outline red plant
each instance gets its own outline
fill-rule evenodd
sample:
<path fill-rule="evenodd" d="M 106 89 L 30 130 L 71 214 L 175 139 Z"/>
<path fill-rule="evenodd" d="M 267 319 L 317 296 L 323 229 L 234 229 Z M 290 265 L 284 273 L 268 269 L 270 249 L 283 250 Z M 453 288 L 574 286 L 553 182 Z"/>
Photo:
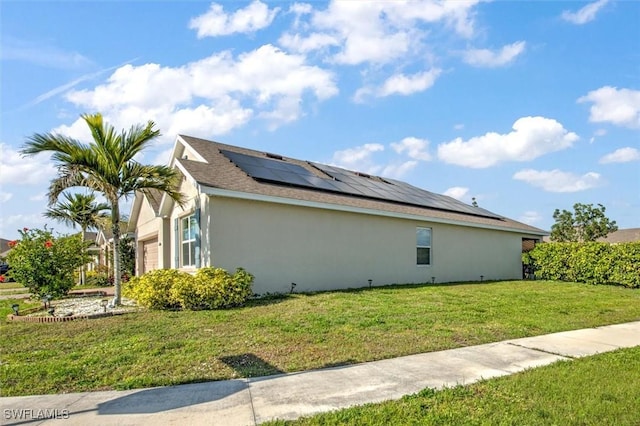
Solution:
<path fill-rule="evenodd" d="M 53 246 L 53 242 L 51 240 L 47 240 L 49 241 L 46 241 L 44 245 L 47 249 L 52 247 Z"/>
<path fill-rule="evenodd" d="M 13 241 L 9 241 L 8 246 L 11 248 L 15 247 L 17 245 L 18 241 L 16 240 L 11 240 Z"/>
<path fill-rule="evenodd" d="M 23 228 L 23 232 L 28 232 L 29 230 L 29 228 L 25 227 Z"/>
<path fill-rule="evenodd" d="M 5 279 L 4 275 L 0 275 L 0 283 L 4 282 L 5 280 Z"/>

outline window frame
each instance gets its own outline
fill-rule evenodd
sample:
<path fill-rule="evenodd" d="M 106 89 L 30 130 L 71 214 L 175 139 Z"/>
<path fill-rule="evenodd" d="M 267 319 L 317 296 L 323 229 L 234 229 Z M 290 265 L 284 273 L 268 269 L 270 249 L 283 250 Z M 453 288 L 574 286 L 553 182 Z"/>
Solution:
<path fill-rule="evenodd" d="M 195 212 L 180 218 L 179 227 L 179 252 L 180 268 L 196 268 L 196 258 L 195 247 L 197 243 L 197 237 L 192 230 L 193 223 L 196 219 L 196 215 Z M 194 258 L 188 259 L 191 262 L 187 264 L 184 257 L 185 252 L 184 248 L 187 244 L 189 256 Z M 187 229 L 189 238 L 184 240 L 185 222 L 188 227 Z"/>
<path fill-rule="evenodd" d="M 433 240 L 432 242 L 433 235 L 433 231 L 431 227 L 421 226 L 416 226 L 416 267 L 430 267 L 433 262 L 433 256 L 432 252 Z M 429 245 L 420 244 L 419 238 L 419 234 L 421 230 L 427 230 L 429 235 Z M 428 249 L 428 263 L 420 263 L 420 256 L 419 254 L 421 249 Z"/>

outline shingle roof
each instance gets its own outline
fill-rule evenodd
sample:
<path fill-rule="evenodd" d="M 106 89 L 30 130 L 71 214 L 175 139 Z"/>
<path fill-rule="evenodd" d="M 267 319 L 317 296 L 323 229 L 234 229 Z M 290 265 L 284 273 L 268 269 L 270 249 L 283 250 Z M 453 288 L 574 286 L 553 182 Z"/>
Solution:
<path fill-rule="evenodd" d="M 610 243 L 635 242 L 640 242 L 640 228 L 631 228 L 627 229 L 620 229 L 607 235 L 607 237 L 598 239 L 598 241 Z"/>
<path fill-rule="evenodd" d="M 198 153 L 207 163 L 182 158 L 177 160 L 190 176 L 200 184 L 208 187 L 262 195 L 286 198 L 302 201 L 309 201 L 409 215 L 421 216 L 428 220 L 429 218 L 455 222 L 464 222 L 475 225 L 516 230 L 535 235 L 544 235 L 548 232 L 505 217 L 497 219 L 412 205 L 329 192 L 254 180 L 223 155 L 219 150 L 225 150 L 264 158 L 266 153 L 258 151 L 188 136 L 180 135 L 179 139 Z M 286 157 L 287 163 L 296 164 L 321 178 L 325 178 L 320 171 L 311 166 L 308 162 Z"/>

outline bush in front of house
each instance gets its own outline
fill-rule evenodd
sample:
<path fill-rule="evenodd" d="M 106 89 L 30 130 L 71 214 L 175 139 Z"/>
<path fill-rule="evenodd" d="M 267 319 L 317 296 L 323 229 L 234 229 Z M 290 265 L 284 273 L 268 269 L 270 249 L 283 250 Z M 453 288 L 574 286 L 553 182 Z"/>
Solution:
<path fill-rule="evenodd" d="M 54 297 L 60 297 L 66 295 L 75 284 L 73 272 L 87 261 L 84 248 L 88 245 L 82 242 L 80 235 L 65 236 L 55 237 L 50 229 L 31 229 L 25 228 L 19 231 L 21 238 L 10 242 L 11 251 L 7 254 L 7 260 L 11 267 L 9 274 L 11 278 L 27 287 L 31 293 L 41 297 L 47 295 Z"/>
<path fill-rule="evenodd" d="M 592 284 L 614 284 L 632 288 L 640 288 L 640 243 L 636 242 L 629 243 L 613 244 L 594 242 L 586 243 L 549 243 L 539 244 L 524 256 L 523 261 L 534 268 L 536 278 L 554 280 L 582 282 Z"/>
<path fill-rule="evenodd" d="M 221 268 L 208 267 L 200 269 L 193 275 L 173 269 L 167 270 L 155 270 L 138 277 L 134 277 L 124 287 L 124 295 L 137 301 L 139 305 L 153 309 L 176 309 L 201 310 L 225 308 L 242 305 L 252 294 L 251 287 L 254 277 L 243 269 L 239 267 L 233 275 Z"/>

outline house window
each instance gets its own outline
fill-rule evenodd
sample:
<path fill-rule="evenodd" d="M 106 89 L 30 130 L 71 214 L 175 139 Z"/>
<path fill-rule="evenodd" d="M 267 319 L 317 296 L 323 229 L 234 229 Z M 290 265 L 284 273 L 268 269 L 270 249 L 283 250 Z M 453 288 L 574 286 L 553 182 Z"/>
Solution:
<path fill-rule="evenodd" d="M 181 219 L 181 267 L 196 267 L 196 245 L 197 227 L 196 214 L 191 215 Z"/>
<path fill-rule="evenodd" d="M 431 265 L 431 228 L 417 227 L 416 230 L 417 261 L 417 265 Z"/>

